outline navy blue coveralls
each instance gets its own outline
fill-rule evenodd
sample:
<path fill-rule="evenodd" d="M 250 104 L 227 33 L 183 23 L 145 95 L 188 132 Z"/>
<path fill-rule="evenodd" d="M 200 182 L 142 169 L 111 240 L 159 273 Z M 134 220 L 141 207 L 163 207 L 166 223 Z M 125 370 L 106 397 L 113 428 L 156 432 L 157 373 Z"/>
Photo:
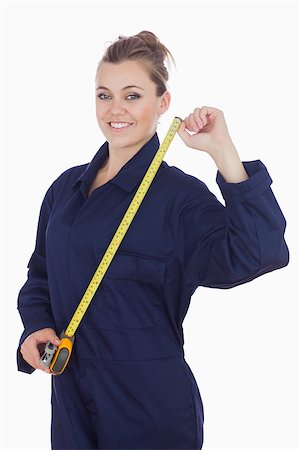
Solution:
<path fill-rule="evenodd" d="M 52 377 L 52 412 L 51 435 L 53 449 L 201 449 L 203 439 L 203 408 L 200 393 L 192 371 L 184 358 L 182 322 L 187 312 L 191 298 L 197 287 L 231 288 L 288 264 L 289 252 L 284 237 L 286 221 L 270 187 L 272 181 L 266 168 L 260 160 L 243 163 L 250 179 L 239 183 L 226 183 L 219 171 L 216 179 L 225 201 L 224 207 L 200 180 L 163 161 L 130 227 L 114 257 L 77 332 L 72 356 L 64 374 Z M 88 188 L 109 154 L 108 142 L 102 145 L 90 163 L 73 167 L 63 172 L 48 189 L 41 205 L 35 249 L 28 263 L 28 278 L 18 295 L 18 307 L 25 329 L 19 345 L 33 332 L 46 327 L 53 327 L 58 334 L 66 328 L 159 146 L 157 133 L 124 165 L 114 178 L 97 188 L 87 197 Z M 34 370 L 23 358 L 18 347 L 18 370 L 29 373 Z"/>

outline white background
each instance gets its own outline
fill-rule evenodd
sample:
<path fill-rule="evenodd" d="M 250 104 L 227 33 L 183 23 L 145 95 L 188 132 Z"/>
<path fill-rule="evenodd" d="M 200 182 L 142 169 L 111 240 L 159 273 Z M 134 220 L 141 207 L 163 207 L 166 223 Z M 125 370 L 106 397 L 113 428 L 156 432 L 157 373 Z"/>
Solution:
<path fill-rule="evenodd" d="M 265 275 L 247 284 L 228 290 L 197 288 L 184 323 L 186 359 L 197 380 L 205 408 L 205 450 L 298 450 L 299 361 L 298 262 L 299 236 L 298 156 L 299 150 L 298 129 L 299 123 L 298 4 L 294 2 L 172 2 L 144 3 L 2 2 L 3 32 L 3 140 L 2 151 L 3 271 L 3 292 L 1 300 L 2 330 L 1 362 L 2 366 L 2 448 L 6 450 L 50 450 L 50 376 L 36 370 L 31 376 L 16 371 L 15 351 L 23 329 L 16 307 L 17 295 L 27 276 L 27 264 L 34 248 L 39 209 L 46 190 L 57 176 L 69 167 L 89 162 L 104 141 L 96 121 L 94 103 L 94 78 L 97 64 L 106 47 L 106 42 L 115 40 L 119 34 L 132 35 L 144 29 L 152 30 L 172 52 L 178 69 L 171 71 L 172 108 L 162 117 L 158 132 L 161 141 L 175 114 L 183 118 L 196 108 L 206 105 L 223 110 L 232 139 L 243 161 L 259 159 L 266 165 L 273 180 L 272 188 L 287 220 L 286 240 L 290 249 L 290 264 L 285 268 Z M 166 162 L 200 178 L 223 201 L 215 181 L 216 166 L 206 154 L 186 147 L 177 135 L 165 157 Z"/>

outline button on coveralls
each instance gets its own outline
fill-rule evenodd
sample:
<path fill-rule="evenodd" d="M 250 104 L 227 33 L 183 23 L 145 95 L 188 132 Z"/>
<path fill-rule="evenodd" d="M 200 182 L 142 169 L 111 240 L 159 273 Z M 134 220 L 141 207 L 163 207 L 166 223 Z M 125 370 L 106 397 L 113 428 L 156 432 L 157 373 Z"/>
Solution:
<path fill-rule="evenodd" d="M 272 181 L 266 168 L 260 160 L 243 163 L 250 179 L 239 183 L 226 183 L 219 171 L 215 177 L 225 201 L 224 207 L 199 179 L 163 161 L 138 211 L 112 261 L 77 331 L 72 356 L 63 375 L 52 376 L 51 402 L 52 406 L 51 439 L 53 449 L 201 449 L 203 440 L 203 408 L 200 393 L 192 371 L 184 358 L 182 322 L 187 312 L 192 295 L 198 286 L 227 289 L 289 264 L 289 253 L 284 237 L 286 221 L 270 187 Z M 46 327 L 54 328 L 58 334 L 66 328 L 159 146 L 157 133 L 124 165 L 114 178 L 97 188 L 87 197 L 88 188 L 109 154 L 108 142 L 102 145 L 90 163 L 70 168 L 62 173 L 47 190 L 40 209 L 35 249 L 29 261 L 27 280 L 19 292 L 18 307 L 24 326 L 17 353 L 18 371 L 32 373 L 34 369 L 21 357 L 20 345 L 31 333 Z"/>

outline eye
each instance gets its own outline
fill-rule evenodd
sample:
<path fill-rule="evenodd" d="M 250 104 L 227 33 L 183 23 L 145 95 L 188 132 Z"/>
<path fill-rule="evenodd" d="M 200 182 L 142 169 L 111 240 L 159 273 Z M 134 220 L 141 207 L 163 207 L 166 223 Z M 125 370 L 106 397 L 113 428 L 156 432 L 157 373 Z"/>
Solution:
<path fill-rule="evenodd" d="M 137 99 L 141 97 L 139 94 L 129 94 L 126 98 L 130 99 L 128 100 L 133 100 Z"/>
<path fill-rule="evenodd" d="M 100 98 L 102 100 L 107 100 L 109 97 L 109 95 L 104 93 L 100 93 L 99 95 L 98 93 L 98 98 Z"/>

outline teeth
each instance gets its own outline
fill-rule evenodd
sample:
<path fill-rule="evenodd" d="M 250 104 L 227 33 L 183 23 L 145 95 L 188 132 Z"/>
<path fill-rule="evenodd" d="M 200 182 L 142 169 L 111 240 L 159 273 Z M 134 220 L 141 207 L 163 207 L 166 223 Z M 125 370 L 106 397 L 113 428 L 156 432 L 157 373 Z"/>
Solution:
<path fill-rule="evenodd" d="M 111 122 L 110 125 L 114 128 L 122 128 L 127 127 L 131 125 L 131 123 L 127 123 L 115 122 Z"/>

